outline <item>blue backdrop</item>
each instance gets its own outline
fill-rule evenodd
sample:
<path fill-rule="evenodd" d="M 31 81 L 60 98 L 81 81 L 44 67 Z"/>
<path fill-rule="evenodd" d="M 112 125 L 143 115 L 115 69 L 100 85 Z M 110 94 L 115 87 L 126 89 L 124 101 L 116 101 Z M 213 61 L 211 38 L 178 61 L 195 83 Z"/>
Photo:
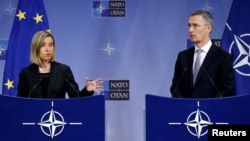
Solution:
<path fill-rule="evenodd" d="M 56 39 L 56 43 L 57 61 L 70 65 L 80 88 L 84 86 L 86 75 L 92 79 L 100 77 L 106 80 L 129 80 L 130 84 L 130 96 L 129 100 L 115 101 L 117 100 L 106 100 L 106 141 L 143 141 L 145 138 L 145 94 L 149 93 L 161 96 L 170 97 L 169 90 L 173 74 L 174 66 L 178 52 L 186 48 L 188 36 L 187 25 L 188 15 L 193 11 L 202 8 L 209 9 L 214 16 L 215 22 L 215 26 L 212 34 L 212 38 L 219 39 L 221 38 L 230 9 L 232 0 L 135 0 L 126 0 L 125 17 L 101 17 L 94 14 L 96 8 L 92 8 L 94 4 L 93 0 L 76 0 L 72 1 L 64 0 L 44 0 L 44 3 L 48 18 L 50 28 Z M 12 25 L 18 0 L 0 0 L 0 40 L 5 40 L 9 38 Z M 0 91 L 2 88 L 2 80 L 5 61 L 0 59 Z"/>

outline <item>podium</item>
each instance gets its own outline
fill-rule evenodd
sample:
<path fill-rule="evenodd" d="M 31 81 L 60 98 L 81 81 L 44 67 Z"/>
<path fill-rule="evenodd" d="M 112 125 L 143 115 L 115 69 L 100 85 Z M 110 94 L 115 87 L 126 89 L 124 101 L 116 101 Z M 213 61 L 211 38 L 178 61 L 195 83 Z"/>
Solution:
<path fill-rule="evenodd" d="M 0 95 L 0 141 L 53 141 L 51 140 L 59 141 L 105 141 L 105 99 L 102 95 L 78 98 L 66 99 L 34 99 L 14 97 Z"/>
<path fill-rule="evenodd" d="M 146 94 L 146 141 L 186 141 L 208 141 L 208 125 L 250 125 L 250 95 L 238 96 L 225 98 L 211 99 L 192 99 L 172 98 L 157 96 L 150 94 Z"/>

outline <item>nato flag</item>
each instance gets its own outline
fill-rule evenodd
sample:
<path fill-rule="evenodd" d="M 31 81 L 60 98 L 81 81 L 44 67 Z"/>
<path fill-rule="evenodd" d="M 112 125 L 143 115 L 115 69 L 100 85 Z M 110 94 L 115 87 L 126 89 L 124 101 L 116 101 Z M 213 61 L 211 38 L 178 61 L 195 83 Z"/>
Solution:
<path fill-rule="evenodd" d="M 234 60 L 235 78 L 235 95 L 243 95 L 250 94 L 250 89 L 249 85 L 250 81 L 250 19 L 249 15 L 250 11 L 250 1 L 248 0 L 234 0 L 232 3 L 231 9 L 228 17 L 222 38 L 222 48 L 229 52 L 232 56 Z"/>

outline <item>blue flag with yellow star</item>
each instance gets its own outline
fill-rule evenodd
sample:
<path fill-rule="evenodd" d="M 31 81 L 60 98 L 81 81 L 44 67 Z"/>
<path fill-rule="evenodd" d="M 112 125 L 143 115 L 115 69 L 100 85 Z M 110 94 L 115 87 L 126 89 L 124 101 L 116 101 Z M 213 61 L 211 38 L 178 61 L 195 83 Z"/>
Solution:
<path fill-rule="evenodd" d="M 43 0 L 19 0 L 18 7 L 17 5 L 16 13 L 9 40 L 7 53 L 6 56 L 5 71 L 4 69 L 3 83 L 2 94 L 5 95 L 16 96 L 17 94 L 17 88 L 19 73 L 22 68 L 30 64 L 30 61 L 29 61 L 31 41 L 34 34 L 36 32 L 40 30 L 48 30 L 49 26 L 46 13 L 44 6 Z"/>
<path fill-rule="evenodd" d="M 248 0 L 234 0 L 232 4 L 228 18 L 225 27 L 222 38 L 222 48 L 229 52 L 232 56 L 234 60 L 234 62 L 233 66 L 235 70 L 235 95 L 243 95 L 250 94 L 250 89 L 249 85 L 250 81 L 250 19 L 249 15 L 250 11 L 249 4 L 250 6 L 250 1 Z"/>

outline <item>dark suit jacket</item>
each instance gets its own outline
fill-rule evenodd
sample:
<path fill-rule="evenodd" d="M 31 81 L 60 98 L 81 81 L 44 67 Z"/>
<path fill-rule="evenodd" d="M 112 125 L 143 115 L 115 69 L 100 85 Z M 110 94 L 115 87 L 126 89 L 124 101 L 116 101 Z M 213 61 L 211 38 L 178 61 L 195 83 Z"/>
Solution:
<path fill-rule="evenodd" d="M 38 66 L 34 64 L 32 64 L 22 69 L 20 73 L 19 73 L 18 94 L 19 97 L 43 98 L 51 99 L 54 98 L 65 98 L 66 91 L 70 97 L 88 96 L 93 95 L 93 92 L 89 92 L 85 89 L 87 88 L 82 89 L 79 93 L 79 88 L 77 83 L 76 83 L 72 72 L 69 66 L 56 62 L 52 62 L 51 65 L 51 69 L 49 77 L 49 81 L 47 91 L 47 95 L 43 96 L 41 84 L 41 79 L 39 73 Z"/>
<path fill-rule="evenodd" d="M 227 52 L 216 46 L 213 43 L 206 56 L 204 61 L 201 67 L 196 80 L 196 84 L 193 85 L 193 75 L 192 71 L 193 69 L 193 65 L 194 47 L 190 48 L 179 53 L 176 61 L 175 68 L 174 76 L 172 80 L 172 84 L 170 89 L 172 97 L 185 98 L 211 98 L 231 96 L 233 95 L 234 76 L 233 61 L 231 55 Z"/>

